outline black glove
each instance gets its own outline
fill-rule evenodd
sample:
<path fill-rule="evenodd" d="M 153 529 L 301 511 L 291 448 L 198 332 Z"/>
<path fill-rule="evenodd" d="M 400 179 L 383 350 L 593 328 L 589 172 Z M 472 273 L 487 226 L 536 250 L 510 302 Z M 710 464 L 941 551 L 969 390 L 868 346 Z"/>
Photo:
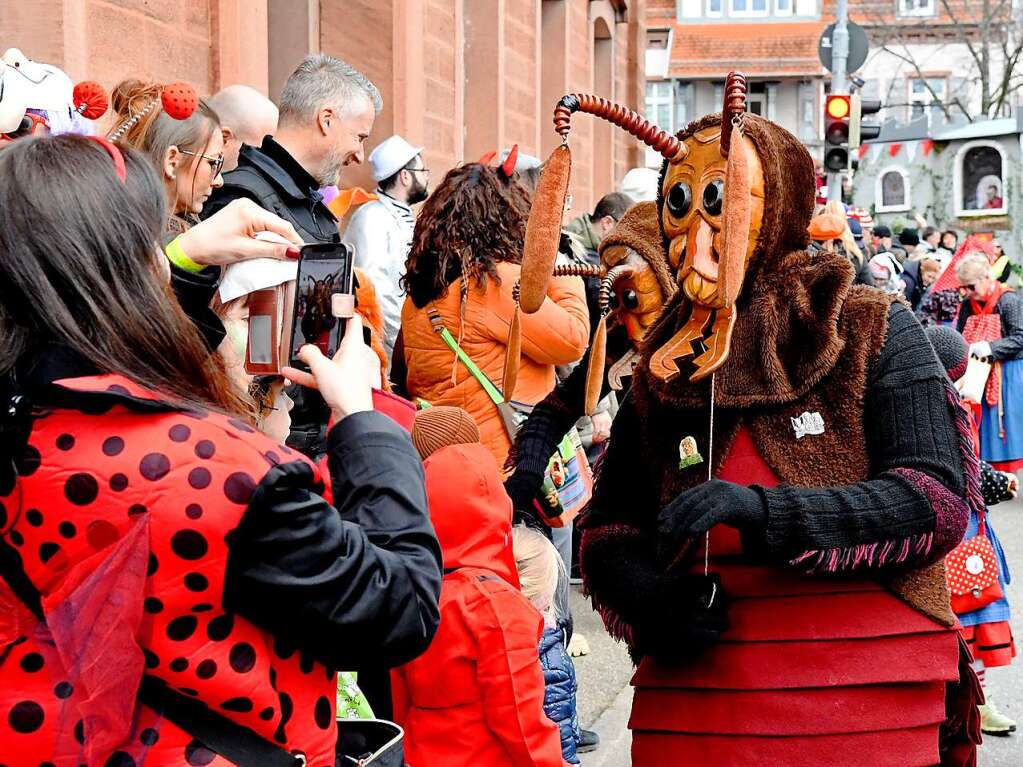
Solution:
<path fill-rule="evenodd" d="M 664 562 L 674 562 L 682 548 L 694 537 L 707 531 L 716 524 L 725 524 L 741 529 L 762 529 L 767 523 L 767 509 L 761 494 L 755 489 L 720 480 L 710 480 L 689 490 L 682 492 L 661 511 L 658 517 L 658 546 Z"/>
<path fill-rule="evenodd" d="M 513 524 L 521 524 L 543 533 L 547 538 L 551 537 L 550 527 L 536 512 L 533 501 L 543 484 L 543 475 L 538 478 L 518 467 L 510 477 L 504 483 L 505 490 L 513 502 Z"/>
<path fill-rule="evenodd" d="M 723 632 L 729 628 L 728 601 L 718 574 L 685 574 L 666 579 L 655 610 L 644 611 L 643 616 L 632 624 L 632 649 L 636 655 L 647 655 L 661 663 L 676 665 L 689 662 L 707 648 L 717 642 Z"/>

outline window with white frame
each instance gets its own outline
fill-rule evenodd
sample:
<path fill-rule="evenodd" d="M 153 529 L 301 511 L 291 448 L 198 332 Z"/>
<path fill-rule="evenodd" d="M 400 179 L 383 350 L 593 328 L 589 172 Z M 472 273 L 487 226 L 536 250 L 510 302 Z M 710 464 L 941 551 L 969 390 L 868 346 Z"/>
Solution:
<path fill-rule="evenodd" d="M 932 121 L 943 112 L 942 107 L 947 97 L 947 78 L 943 76 L 926 77 L 926 78 L 915 77 L 908 79 L 908 101 L 910 108 L 910 119 L 915 119 L 926 113 Z"/>
<path fill-rule="evenodd" d="M 1007 211 L 1006 189 L 1003 182 L 1006 159 L 1003 148 L 997 142 L 983 140 L 965 143 L 957 152 L 954 170 L 954 194 L 957 216 L 968 216 L 1004 215 Z"/>
<path fill-rule="evenodd" d="M 645 54 L 645 73 L 648 78 L 656 78 L 663 77 L 667 74 L 672 44 L 672 30 L 660 28 L 647 29 L 647 42 Z"/>
<path fill-rule="evenodd" d="M 695 118 L 695 89 L 693 83 L 680 81 L 676 81 L 674 97 L 674 130 L 680 130 Z"/>
<path fill-rule="evenodd" d="M 875 204 L 877 212 L 892 212 L 909 210 L 911 206 L 911 187 L 908 172 L 902 167 L 894 166 L 883 169 L 877 176 L 875 190 Z"/>
<path fill-rule="evenodd" d="M 646 87 L 646 108 L 645 115 L 647 119 L 666 131 L 674 132 L 672 116 L 673 108 L 673 83 L 669 80 L 649 81 Z"/>
<path fill-rule="evenodd" d="M 709 17 L 721 17 L 723 12 L 723 4 L 724 0 L 706 0 L 706 15 Z"/>
<path fill-rule="evenodd" d="M 898 0 L 898 15 L 902 17 L 919 16 L 932 16 L 936 15 L 936 0 Z"/>
<path fill-rule="evenodd" d="M 678 4 L 679 13 L 681 18 L 700 18 L 703 13 L 703 7 L 705 0 L 681 0 Z"/>
<path fill-rule="evenodd" d="M 817 0 L 795 0 L 795 11 L 797 16 L 806 17 L 815 17 L 819 16 L 818 4 Z"/>
<path fill-rule="evenodd" d="M 774 11 L 776 16 L 790 16 L 793 12 L 794 0 L 774 0 Z"/>
<path fill-rule="evenodd" d="M 769 12 L 769 0 L 730 0 L 730 16 L 735 17 L 754 17 L 767 16 Z"/>

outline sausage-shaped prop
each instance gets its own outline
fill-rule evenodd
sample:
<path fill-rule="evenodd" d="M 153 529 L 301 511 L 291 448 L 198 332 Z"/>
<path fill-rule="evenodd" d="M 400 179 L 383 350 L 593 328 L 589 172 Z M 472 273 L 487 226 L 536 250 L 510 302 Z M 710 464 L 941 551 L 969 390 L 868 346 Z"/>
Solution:
<path fill-rule="evenodd" d="M 516 306 L 510 323 L 502 385 L 502 392 L 505 400 L 512 400 L 521 361 L 521 332 L 519 307 Z"/>
<path fill-rule="evenodd" d="M 521 275 L 519 304 L 524 312 L 531 314 L 538 311 L 543 302 L 556 260 L 571 169 L 571 153 L 566 143 L 562 144 L 553 151 L 545 164 L 536 189 L 526 229 Z"/>
<path fill-rule="evenodd" d="M 720 296 L 726 309 L 733 306 L 742 288 L 745 274 L 751 216 L 751 185 L 749 155 L 753 150 L 749 142 L 742 133 L 739 127 L 732 129 L 731 144 L 726 166 L 722 223 L 723 251 L 720 255 L 719 266 Z"/>

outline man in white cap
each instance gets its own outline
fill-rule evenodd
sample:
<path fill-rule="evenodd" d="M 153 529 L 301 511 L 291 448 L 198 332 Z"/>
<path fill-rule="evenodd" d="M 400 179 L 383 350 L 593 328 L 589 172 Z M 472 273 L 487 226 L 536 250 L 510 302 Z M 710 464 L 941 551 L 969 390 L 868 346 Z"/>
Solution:
<path fill-rule="evenodd" d="M 385 327 L 384 347 L 390 360 L 400 324 L 403 293 L 399 283 L 412 241 L 415 219 L 411 206 L 425 200 L 428 195 L 429 171 L 424 164 L 421 147 L 414 147 L 401 136 L 393 135 L 377 146 L 368 157 L 373 176 L 378 185 L 375 192 L 378 199 L 360 206 L 353 215 L 341 240 L 355 251 L 355 265 L 365 271 L 372 281 L 381 305 Z"/>

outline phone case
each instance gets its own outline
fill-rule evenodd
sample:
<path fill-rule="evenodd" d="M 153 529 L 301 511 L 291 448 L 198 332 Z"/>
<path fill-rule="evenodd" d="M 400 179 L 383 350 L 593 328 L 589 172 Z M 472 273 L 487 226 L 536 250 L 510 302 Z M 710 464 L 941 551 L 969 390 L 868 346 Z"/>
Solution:
<path fill-rule="evenodd" d="M 295 282 L 288 282 L 275 287 L 250 293 L 248 301 L 249 315 L 249 342 L 246 347 L 245 371 L 252 375 L 280 375 L 282 366 L 287 362 L 287 355 L 290 350 L 292 319 L 291 307 L 294 302 Z M 252 341 L 254 337 L 253 322 L 262 317 L 270 317 L 269 339 L 272 339 L 269 347 L 270 357 L 269 361 L 252 361 Z"/>

